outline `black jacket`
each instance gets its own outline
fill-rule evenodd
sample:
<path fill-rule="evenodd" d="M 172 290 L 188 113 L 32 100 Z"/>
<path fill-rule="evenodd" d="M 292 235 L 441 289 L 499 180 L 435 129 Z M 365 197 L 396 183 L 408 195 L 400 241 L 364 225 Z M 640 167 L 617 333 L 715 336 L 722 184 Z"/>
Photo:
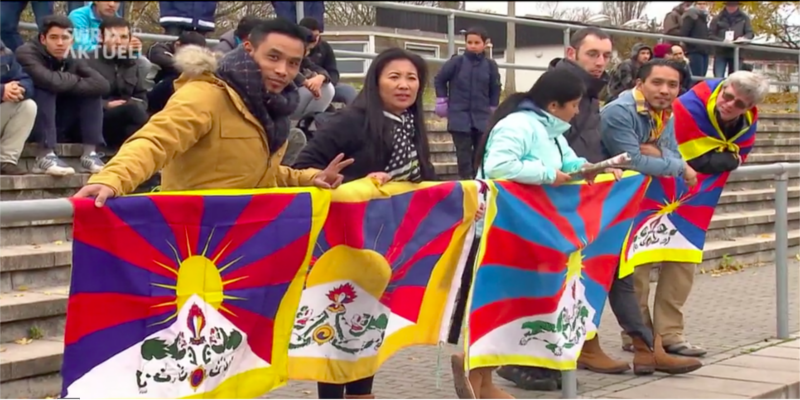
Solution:
<path fill-rule="evenodd" d="M 709 40 L 708 15 L 708 11 L 702 11 L 696 8 L 691 8 L 683 14 L 680 33 L 680 36 L 689 38 Z M 705 45 L 689 43 L 685 43 L 686 54 L 709 54 L 709 46 Z"/>
<path fill-rule="evenodd" d="M 579 106 L 579 112 L 570 122 L 571 127 L 564 135 L 568 143 L 578 156 L 586 158 L 589 162 L 594 163 L 602 161 L 607 157 L 603 155 L 600 134 L 600 93 L 607 83 L 608 77 L 606 73 L 599 78 L 595 78 L 574 62 L 567 59 L 554 59 L 550 64 L 550 68 L 563 68 L 568 69 L 578 76 L 582 78 L 586 86 L 586 95 L 582 97 Z"/>
<path fill-rule="evenodd" d="M 86 61 L 67 57 L 63 60 L 59 60 L 51 56 L 43 45 L 36 41 L 31 41 L 20 46 L 16 51 L 17 60 L 24 70 L 31 78 L 35 87 L 57 94 L 63 94 L 84 97 L 104 96 L 110 91 L 110 86 L 103 76 L 88 65 Z"/>
<path fill-rule="evenodd" d="M 150 47 L 147 53 L 147 58 L 154 64 L 160 68 L 153 81 L 157 83 L 169 76 L 179 76 L 180 72 L 175 68 L 174 57 L 175 51 L 174 42 L 157 42 Z"/>
<path fill-rule="evenodd" d="M 334 85 L 338 84 L 340 78 L 340 74 L 337 67 L 336 58 L 333 50 L 329 43 L 321 39 L 320 39 L 319 43 L 312 49 L 306 58 L 311 62 L 327 71 L 331 83 Z"/>
<path fill-rule="evenodd" d="M 313 168 L 324 169 L 338 154 L 343 153 L 346 159 L 353 158 L 355 162 L 342 171 L 344 183 L 363 178 L 374 172 L 383 172 L 391 156 L 391 146 L 387 144 L 385 154 L 373 154 L 372 148 L 367 145 L 369 137 L 380 135 L 374 132 L 368 132 L 366 126 L 366 114 L 364 110 L 350 106 L 332 115 L 318 131 L 302 150 L 293 166 L 297 169 Z M 425 182 L 438 180 L 428 155 L 427 146 L 427 136 L 423 133 L 415 136 L 415 143 L 417 150 L 422 178 Z"/>
<path fill-rule="evenodd" d="M 734 39 L 741 37 L 748 39 L 754 39 L 754 34 L 750 17 L 738 8 L 734 13 L 730 13 L 724 8 L 719 14 L 712 19 L 709 25 L 709 36 L 714 40 L 723 41 L 725 38 L 725 33 L 730 30 L 734 32 Z M 733 57 L 734 49 L 729 47 L 716 47 L 715 54 L 724 57 Z"/>
<path fill-rule="evenodd" d="M 132 98 L 137 98 L 146 110 L 147 106 L 147 91 L 144 84 L 146 77 L 142 76 L 135 59 L 129 58 L 122 59 L 114 58 L 107 58 L 103 57 L 102 51 L 93 53 L 87 63 L 96 71 L 99 72 L 108 83 L 110 87 L 108 93 L 103 96 L 104 101 L 104 105 L 110 101 L 119 100 L 124 100 L 128 101 Z"/>
<path fill-rule="evenodd" d="M 693 169 L 699 173 L 706 174 L 715 174 L 732 171 L 739 167 L 739 160 L 734 153 L 726 150 L 721 151 L 710 151 L 692 160 L 687 162 Z M 745 121 L 743 116 L 736 121 L 729 124 L 725 124 L 720 121 L 718 113 L 715 113 L 715 117 L 726 137 L 732 137 L 744 128 Z"/>

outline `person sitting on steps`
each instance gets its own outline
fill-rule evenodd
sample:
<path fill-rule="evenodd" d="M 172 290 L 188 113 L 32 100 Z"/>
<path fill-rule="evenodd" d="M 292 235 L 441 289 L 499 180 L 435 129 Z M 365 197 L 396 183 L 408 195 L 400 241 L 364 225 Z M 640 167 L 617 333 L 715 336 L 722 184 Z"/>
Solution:
<path fill-rule="evenodd" d="M 25 169 L 18 166 L 18 162 L 25 143 L 31 132 L 35 120 L 37 108 L 35 103 L 31 98 L 34 92 L 33 84 L 30 78 L 22 69 L 15 57 L 13 52 L 0 41 L 0 69 L 2 73 L 0 80 L 0 96 L 2 100 L 0 104 L 0 175 L 22 175 L 26 173 Z"/>

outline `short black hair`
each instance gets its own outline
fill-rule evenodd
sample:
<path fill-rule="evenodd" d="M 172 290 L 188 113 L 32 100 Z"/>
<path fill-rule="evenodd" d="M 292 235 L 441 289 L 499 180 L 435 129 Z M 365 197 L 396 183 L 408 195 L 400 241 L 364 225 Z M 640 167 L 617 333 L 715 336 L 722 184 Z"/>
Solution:
<path fill-rule="evenodd" d="M 241 40 L 246 40 L 253 29 L 256 26 L 260 23 L 264 22 L 264 20 L 260 18 L 253 16 L 244 16 L 239 22 L 234 32 L 234 35 Z"/>
<path fill-rule="evenodd" d="M 611 37 L 608 33 L 601 29 L 596 27 L 585 27 L 576 31 L 572 35 L 570 39 L 570 47 L 578 50 L 583 43 L 586 37 L 590 36 L 594 36 L 602 40 L 608 39 L 611 40 Z"/>
<path fill-rule="evenodd" d="M 67 29 L 72 30 L 74 27 L 72 23 L 66 16 L 58 15 L 50 15 L 43 18 L 40 26 L 39 27 L 39 34 L 46 36 L 52 28 L 56 28 Z"/>
<path fill-rule="evenodd" d="M 123 18 L 113 16 L 111 17 L 106 17 L 102 19 L 99 29 L 101 37 L 104 37 L 105 30 L 109 28 L 121 28 L 126 27 L 130 32 L 131 24 Z"/>
<path fill-rule="evenodd" d="M 663 58 L 656 58 L 648 61 L 643 64 L 638 70 L 636 78 L 645 81 L 649 77 L 652 72 L 653 68 L 658 67 L 668 67 L 673 69 L 680 74 L 681 80 L 683 76 L 683 68 L 675 61 L 671 59 Z"/>
<path fill-rule="evenodd" d="M 195 31 L 183 31 L 178 37 L 177 41 L 182 45 L 194 45 L 202 47 L 207 47 L 206 38 L 201 34 Z"/>
<path fill-rule="evenodd" d="M 484 28 L 475 26 L 477 27 L 472 27 L 467 30 L 464 34 L 464 39 L 466 40 L 469 35 L 475 35 L 479 36 L 482 40 L 484 42 L 486 42 L 489 37 L 487 32 Z"/>
<path fill-rule="evenodd" d="M 320 27 L 320 24 L 318 20 L 312 17 L 304 17 L 299 23 L 300 26 L 310 30 L 313 31 L 322 31 Z"/>
<path fill-rule="evenodd" d="M 251 31 L 249 35 L 250 42 L 254 45 L 260 44 L 269 34 L 276 33 L 282 34 L 301 41 L 306 44 L 308 39 L 307 34 L 308 31 L 291 21 L 283 18 L 279 18 L 264 20 L 258 23 Z"/>

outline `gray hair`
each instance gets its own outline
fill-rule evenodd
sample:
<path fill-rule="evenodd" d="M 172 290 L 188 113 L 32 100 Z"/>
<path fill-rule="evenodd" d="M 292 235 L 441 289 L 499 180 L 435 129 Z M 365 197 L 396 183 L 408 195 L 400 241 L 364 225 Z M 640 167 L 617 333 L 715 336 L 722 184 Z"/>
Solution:
<path fill-rule="evenodd" d="M 732 86 L 740 96 L 750 100 L 751 104 L 760 104 L 768 93 L 770 86 L 768 79 L 762 75 L 747 71 L 740 70 L 729 75 L 725 80 L 723 84 L 726 86 Z"/>

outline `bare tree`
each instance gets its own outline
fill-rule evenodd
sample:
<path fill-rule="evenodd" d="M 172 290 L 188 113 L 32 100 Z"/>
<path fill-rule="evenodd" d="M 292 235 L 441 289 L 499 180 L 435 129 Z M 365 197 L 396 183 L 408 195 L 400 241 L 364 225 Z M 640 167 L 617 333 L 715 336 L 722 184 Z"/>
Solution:
<path fill-rule="evenodd" d="M 537 7 L 538 11 L 547 16 L 554 19 L 584 22 L 595 13 L 590 8 L 589 7 L 569 7 L 570 3 L 562 2 L 538 2 Z"/>
<path fill-rule="evenodd" d="M 376 17 L 375 8 L 360 2 L 330 1 L 325 3 L 325 23 L 334 26 L 370 26 L 375 25 Z M 401 1 L 400 3 L 423 6 L 447 8 L 463 8 L 463 2 L 413 1 Z"/>
<path fill-rule="evenodd" d="M 640 19 L 645 19 L 644 9 L 652 2 L 646 1 L 603 1 L 602 6 L 601 13 L 609 17 L 611 26 L 621 26 L 628 21 Z"/>

